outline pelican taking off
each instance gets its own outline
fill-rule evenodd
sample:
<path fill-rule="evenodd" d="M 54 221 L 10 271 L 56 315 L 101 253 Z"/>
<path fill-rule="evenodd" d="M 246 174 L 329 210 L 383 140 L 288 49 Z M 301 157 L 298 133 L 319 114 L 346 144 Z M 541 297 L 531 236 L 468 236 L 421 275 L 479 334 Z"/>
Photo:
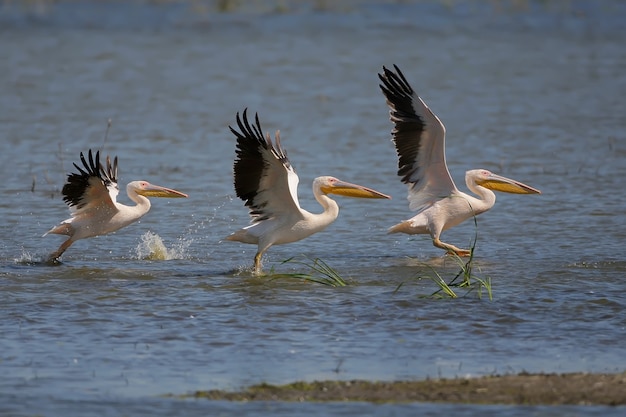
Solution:
<path fill-rule="evenodd" d="M 398 174 L 403 182 L 408 184 L 408 197 L 410 209 L 419 212 L 416 216 L 391 227 L 388 233 L 430 234 L 434 245 L 458 256 L 468 256 L 471 252 L 440 241 L 441 232 L 488 210 L 494 205 L 496 198 L 492 190 L 521 194 L 540 194 L 540 191 L 517 181 L 494 174 L 485 169 L 467 170 L 465 179 L 467 186 L 478 198 L 459 191 L 454 184 L 447 167 L 445 157 L 445 126 L 414 91 L 398 67 L 394 65 L 395 72 L 383 67 L 383 73 L 378 75 L 383 84 L 380 86 L 390 109 L 390 119 L 396 125 L 392 131 L 392 137 L 398 156 Z"/>
<path fill-rule="evenodd" d="M 252 219 L 250 225 L 231 234 L 226 240 L 259 245 L 254 260 L 254 274 L 261 274 L 261 259 L 266 250 L 272 245 L 291 243 L 305 238 L 324 229 L 338 217 L 339 205 L 326 194 L 336 194 L 352 197 L 389 199 L 390 197 L 369 188 L 345 182 L 330 176 L 317 177 L 313 182 L 313 194 L 324 210 L 321 214 L 313 214 L 301 208 L 298 201 L 297 188 L 299 179 L 280 144 L 280 135 L 277 130 L 275 144 L 268 133 L 264 138 L 258 115 L 255 115 L 255 124 L 249 124 L 245 109 L 241 119 L 238 112 L 236 118 L 239 131 L 228 126 L 237 139 L 236 159 L 234 163 L 234 185 L 237 196 L 243 200 L 248 208 Z"/>
<path fill-rule="evenodd" d="M 53 228 L 45 234 L 57 234 L 70 236 L 48 259 L 57 260 L 76 240 L 107 234 L 122 228 L 138 220 L 149 211 L 151 204 L 147 197 L 159 197 L 180 198 L 188 196 L 178 191 L 154 185 L 144 181 L 134 181 L 129 183 L 126 188 L 128 197 L 137 204 L 130 207 L 119 203 L 115 200 L 119 192 L 117 174 L 118 161 L 116 156 L 112 165 L 109 157 L 106 158 L 106 170 L 100 163 L 98 150 L 95 155 L 95 161 L 91 150 L 88 151 L 88 161 L 81 151 L 80 157 L 84 167 L 73 164 L 79 173 L 70 173 L 62 190 L 63 198 L 70 208 L 71 217 Z"/>

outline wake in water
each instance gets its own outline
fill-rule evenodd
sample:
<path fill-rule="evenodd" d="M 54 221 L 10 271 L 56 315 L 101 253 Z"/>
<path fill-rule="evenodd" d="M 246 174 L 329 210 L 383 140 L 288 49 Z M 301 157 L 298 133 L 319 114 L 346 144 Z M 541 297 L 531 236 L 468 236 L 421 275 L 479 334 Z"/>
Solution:
<path fill-rule="evenodd" d="M 52 259 L 47 255 L 36 255 L 29 252 L 23 250 L 23 251 L 20 257 L 14 259 L 14 263 L 19 265 L 38 266 L 57 266 L 62 264 L 58 259 Z"/>
<path fill-rule="evenodd" d="M 161 260 L 184 259 L 188 248 L 191 243 L 191 240 L 179 240 L 177 244 L 172 246 L 171 248 L 167 248 L 159 235 L 151 232 L 146 232 L 141 236 L 141 240 L 136 249 L 137 258 L 147 260 Z"/>

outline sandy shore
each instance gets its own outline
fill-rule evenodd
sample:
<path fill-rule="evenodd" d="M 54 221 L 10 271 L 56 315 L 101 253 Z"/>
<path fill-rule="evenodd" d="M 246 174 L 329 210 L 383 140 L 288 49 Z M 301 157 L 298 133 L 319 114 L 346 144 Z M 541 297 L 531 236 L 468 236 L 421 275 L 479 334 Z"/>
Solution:
<path fill-rule="evenodd" d="M 626 405 L 626 373 L 614 374 L 567 373 L 569 374 L 525 374 L 481 377 L 481 378 L 434 379 L 419 381 L 377 382 L 367 381 L 337 381 L 297 382 L 280 386 L 265 384 L 255 385 L 239 392 L 230 392 L 218 390 L 200 391 L 184 396 L 189 397 L 236 401 L 365 401 L 377 403 L 430 402 L 490 404 L 557 405 Z"/>

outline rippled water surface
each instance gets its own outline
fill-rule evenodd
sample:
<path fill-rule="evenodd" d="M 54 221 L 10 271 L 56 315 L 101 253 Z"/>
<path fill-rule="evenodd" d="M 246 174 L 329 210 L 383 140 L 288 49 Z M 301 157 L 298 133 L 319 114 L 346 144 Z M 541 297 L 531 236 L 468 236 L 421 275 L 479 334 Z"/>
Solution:
<path fill-rule="evenodd" d="M 466 2 L 351 3 L 330 12 L 300 8 L 279 14 L 256 10 L 222 14 L 184 4 L 155 6 L 60 3 L 43 10 L 4 5 L 0 12 L 0 179 L 0 299 L 0 413 L 14 415 L 162 415 L 183 414 L 292 415 L 407 415 L 441 413 L 461 415 L 550 415 L 551 407 L 331 404 L 244 404 L 166 399 L 160 396 L 209 389 L 236 389 L 255 383 L 323 379 L 399 380 L 522 372 L 619 371 L 626 370 L 626 258 L 621 247 L 626 238 L 626 197 L 622 187 L 626 171 L 626 54 L 625 7 L 619 2 L 572 2 L 514 8 L 507 2 Z M 478 219 L 475 272 L 492 280 L 493 300 L 472 293 L 454 300 L 428 298 L 436 288 L 426 276 L 436 271 L 449 280 L 459 269 L 423 236 L 386 235 L 386 228 L 409 216 L 405 186 L 398 180 L 388 112 L 375 74 L 395 62 L 447 126 L 448 166 L 460 188 L 465 170 L 484 167 L 542 189 L 541 196 L 499 195 L 495 208 Z M 256 247 L 221 240 L 248 221 L 247 211 L 231 187 L 234 140 L 227 127 L 245 107 L 260 114 L 265 131 L 281 130 L 283 144 L 300 175 L 301 206 L 318 211 L 309 186 L 315 175 L 334 175 L 393 195 L 392 201 L 340 199 L 341 217 L 324 232 L 292 245 L 272 247 L 265 259 L 265 269 L 288 273 L 309 272 L 306 266 L 281 262 L 293 256 L 324 259 L 351 284 L 339 289 L 292 279 L 258 279 L 249 274 Z M 79 153 L 90 148 L 119 156 L 121 182 L 143 179 L 189 193 L 188 200 L 157 200 L 142 221 L 112 235 L 76 242 L 56 267 L 40 262 L 63 241 L 60 236 L 40 236 L 69 214 L 59 192 Z M 446 240 L 465 247 L 477 232 L 471 221 L 443 234 Z M 562 415 L 607 415 L 620 409 L 560 407 Z"/>

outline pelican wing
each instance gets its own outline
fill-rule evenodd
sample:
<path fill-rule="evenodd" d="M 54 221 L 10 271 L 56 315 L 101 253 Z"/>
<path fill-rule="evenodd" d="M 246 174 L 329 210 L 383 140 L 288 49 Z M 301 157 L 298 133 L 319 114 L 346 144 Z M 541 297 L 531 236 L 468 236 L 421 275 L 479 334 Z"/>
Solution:
<path fill-rule="evenodd" d="M 280 143 L 280 136 L 277 131 L 275 147 L 268 133 L 264 138 L 258 116 L 255 113 L 255 124 L 251 125 L 247 120 L 247 108 L 243 113 L 242 119 L 237 112 L 237 123 L 239 132 L 229 125 L 230 129 L 237 139 L 236 153 L 237 157 L 234 164 L 234 185 L 237 196 L 242 199 L 249 208 L 253 223 L 287 213 L 291 214 L 300 213 L 300 208 L 297 195 L 298 177 Z"/>
<path fill-rule="evenodd" d="M 82 212 L 94 210 L 117 210 L 115 203 L 118 191 L 116 179 L 117 159 L 114 161 L 115 169 L 111 168 L 108 157 L 107 160 L 109 171 L 104 171 L 100 165 L 99 156 L 99 151 L 97 151 L 94 158 L 91 150 L 89 150 L 87 160 L 81 151 L 80 157 L 83 167 L 81 167 L 74 162 L 74 166 L 79 172 L 68 174 L 67 181 L 62 190 L 63 197 L 64 201 L 68 204 L 74 216 Z"/>
<path fill-rule="evenodd" d="M 107 188 L 112 202 L 115 203 L 118 193 L 119 195 L 118 176 L 118 160 L 117 155 L 114 159 L 113 164 L 111 164 L 110 158 L 107 154 L 106 161 L 106 168 L 100 164 L 100 168 L 101 178 Z"/>
<path fill-rule="evenodd" d="M 378 74 L 382 83 L 380 87 L 385 97 L 390 110 L 390 119 L 395 125 L 392 131 L 392 139 L 395 145 L 398 156 L 398 174 L 404 183 L 409 184 L 409 195 L 410 209 L 420 211 L 457 190 L 448 170 L 445 159 L 445 127 L 439 119 L 428 107 L 414 91 L 398 67 L 394 65 L 395 72 L 383 67 L 383 74 Z"/>

